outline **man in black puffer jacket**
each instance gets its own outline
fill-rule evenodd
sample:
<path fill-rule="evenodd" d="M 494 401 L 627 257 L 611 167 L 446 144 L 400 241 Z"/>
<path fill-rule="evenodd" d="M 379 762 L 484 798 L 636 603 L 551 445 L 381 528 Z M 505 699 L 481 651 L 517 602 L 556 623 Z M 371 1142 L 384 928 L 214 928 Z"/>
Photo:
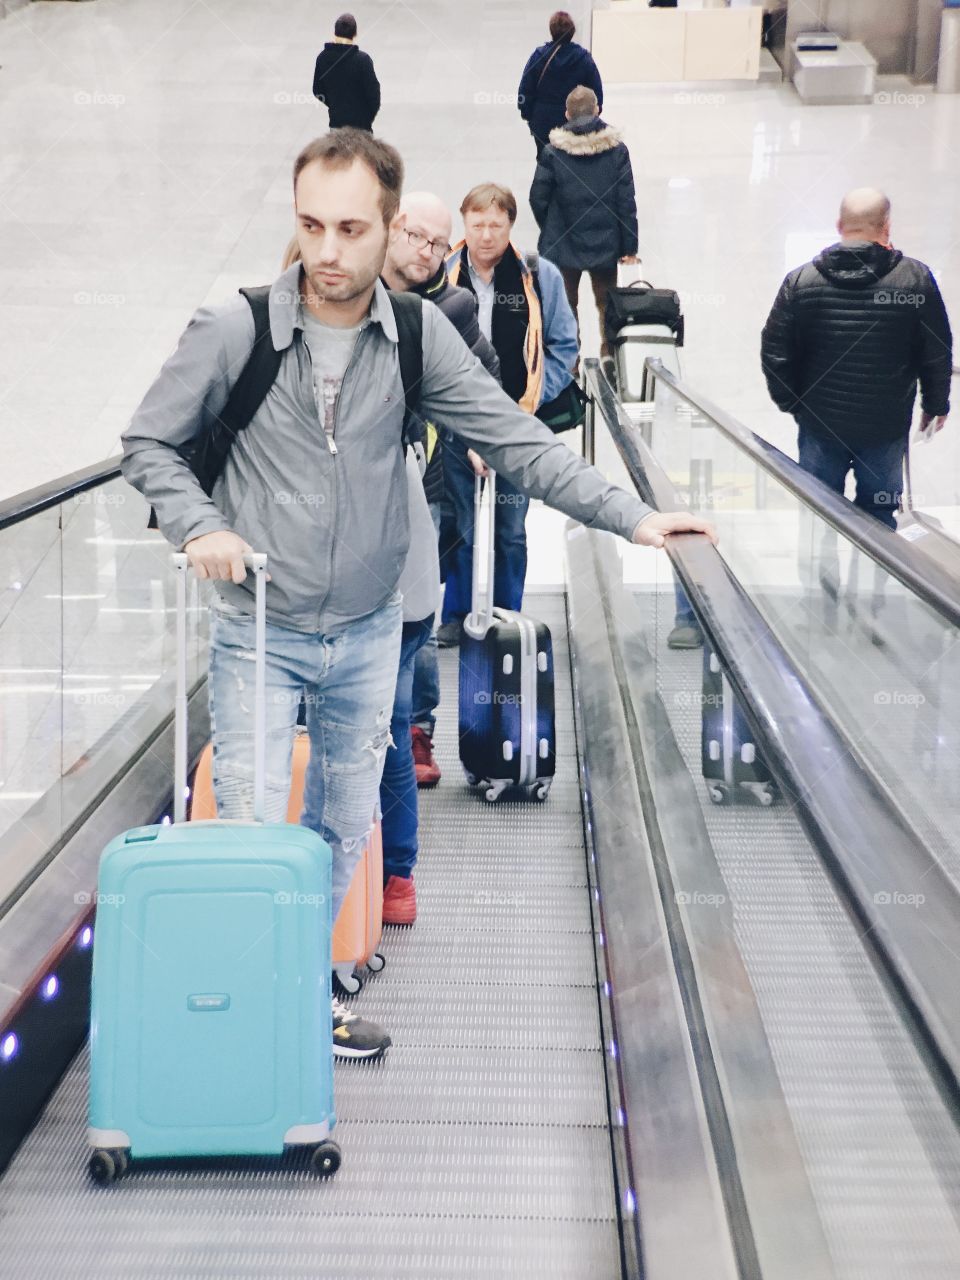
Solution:
<path fill-rule="evenodd" d="M 638 230 L 633 172 L 629 154 L 619 132 L 600 119 L 598 99 L 592 89 L 580 85 L 566 99 L 566 125 L 550 132 L 550 144 L 541 153 L 530 192 L 530 206 L 541 230 L 538 252 L 560 269 L 573 315 L 578 316 L 579 286 L 583 270 L 589 273 L 600 318 L 601 358 L 610 357 L 604 319 L 607 294 L 617 283 L 617 262 L 637 262 Z"/>
<path fill-rule="evenodd" d="M 902 492 L 902 465 L 913 414 L 918 381 L 921 389 L 922 425 L 942 429 L 948 413 L 952 357 L 951 330 L 940 292 L 928 266 L 890 247 L 890 202 L 881 192 L 866 188 L 850 192 L 843 200 L 838 226 L 842 240 L 785 278 L 762 333 L 761 360 L 768 387 L 775 404 L 799 423 L 799 464 L 841 494 L 851 468 L 856 480 L 856 505 L 893 527 Z"/>
<path fill-rule="evenodd" d="M 449 284 L 444 258 L 450 249 L 452 214 L 439 198 L 431 193 L 415 192 L 402 197 L 400 208 L 401 222 L 391 230 L 382 276 L 390 289 L 397 291 L 414 291 L 440 308 L 487 370 L 498 382 L 500 378 L 499 360 L 493 346 L 480 331 L 476 297 L 469 290 Z M 413 667 L 410 711 L 413 758 L 418 786 L 433 786 L 440 780 L 440 770 L 431 751 L 436 711 L 440 696 L 436 635 L 433 631 L 411 656 Z M 429 461 L 422 480 L 435 528 L 439 535 L 443 494 L 442 437 L 428 424 Z M 473 450 L 467 450 L 468 464 L 479 474 L 486 472 L 483 462 Z"/>

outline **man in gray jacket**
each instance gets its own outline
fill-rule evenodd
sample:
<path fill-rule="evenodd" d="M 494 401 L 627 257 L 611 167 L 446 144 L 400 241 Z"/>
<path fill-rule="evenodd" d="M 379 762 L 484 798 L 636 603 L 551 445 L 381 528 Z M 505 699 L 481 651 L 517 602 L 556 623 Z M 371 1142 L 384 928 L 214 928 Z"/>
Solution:
<path fill-rule="evenodd" d="M 252 548 L 268 555 L 266 820 L 284 820 L 289 790 L 292 746 L 299 703 L 305 692 L 311 748 L 302 822 L 320 833 L 334 849 L 332 911 L 337 914 L 372 822 L 389 733 L 402 627 L 402 607 L 397 587 L 409 543 L 407 476 L 402 431 L 405 414 L 396 320 L 380 275 L 402 185 L 403 163 L 394 149 L 361 130 L 340 129 L 310 143 L 294 162 L 294 203 L 302 263 L 294 263 L 271 287 L 271 339 L 282 358 L 275 382 L 247 428 L 238 434 L 209 497 L 180 451 L 210 431 L 255 342 L 253 316 L 244 298 L 197 312 L 124 433 L 124 475 L 153 504 L 160 529 L 172 544 L 185 550 L 199 578 L 218 581 L 211 631 L 209 684 L 217 808 L 223 818 L 252 819 L 253 720 L 249 693 L 255 619 L 242 556 Z M 455 432 L 516 485 L 578 520 L 645 545 L 661 546 L 667 533 L 686 530 L 714 533 L 706 521 L 688 513 L 660 514 L 606 480 L 499 389 L 436 307 L 423 305 L 421 415 Z M 385 1032 L 334 1003 L 334 1045 L 340 1057 L 379 1056 L 390 1042 Z"/>

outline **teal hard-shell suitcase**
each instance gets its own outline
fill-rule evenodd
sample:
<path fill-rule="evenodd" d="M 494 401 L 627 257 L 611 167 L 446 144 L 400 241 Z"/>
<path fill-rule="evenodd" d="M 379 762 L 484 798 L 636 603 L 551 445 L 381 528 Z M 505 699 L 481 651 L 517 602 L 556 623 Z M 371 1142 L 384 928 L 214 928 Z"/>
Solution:
<path fill-rule="evenodd" d="M 185 556 L 176 556 L 178 607 L 177 752 L 174 824 L 134 828 L 107 845 L 100 863 L 93 957 L 89 1131 L 91 1176 L 106 1183 L 126 1171 L 128 1158 L 281 1154 L 287 1146 L 308 1147 L 317 1173 L 330 1174 L 339 1166 L 339 1148 L 328 1139 L 334 1124 L 331 995 L 331 849 L 316 832 L 295 824 L 183 821 L 186 787 Z M 264 557 L 249 557 L 257 579 L 256 815 L 263 813 Z"/>

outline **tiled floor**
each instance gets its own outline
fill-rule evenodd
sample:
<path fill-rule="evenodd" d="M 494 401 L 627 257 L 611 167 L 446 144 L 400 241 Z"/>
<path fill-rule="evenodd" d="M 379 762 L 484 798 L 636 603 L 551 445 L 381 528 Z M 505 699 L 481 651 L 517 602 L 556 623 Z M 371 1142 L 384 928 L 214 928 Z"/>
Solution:
<path fill-rule="evenodd" d="M 83 5 L 44 0 L 3 20 L 0 113 L 5 143 L 0 166 L 0 333 L 5 386 L 0 397 L 1 497 L 110 454 L 138 398 L 196 306 L 273 275 L 290 228 L 290 162 L 303 142 L 326 126 L 326 113 L 310 96 L 311 68 L 328 17 L 307 0 L 265 5 L 261 0 L 103 0 Z M 802 107 L 790 87 L 705 86 L 703 93 L 678 95 L 673 87 L 612 86 L 604 115 L 624 130 L 636 169 L 643 260 L 653 281 L 680 289 L 688 318 L 684 370 L 714 398 L 786 448 L 792 444 L 791 425 L 767 401 L 757 359 L 759 330 L 782 274 L 831 240 L 838 201 L 846 187 L 871 181 L 887 188 L 894 202 L 894 243 L 934 266 L 949 304 L 960 315 L 960 255 L 953 212 L 960 187 L 960 98 L 914 89 L 868 107 Z M 361 44 L 374 55 L 385 90 L 378 131 L 401 147 L 408 164 L 408 186 L 434 188 L 456 208 L 466 187 L 488 175 L 509 183 L 522 199 L 517 238 L 532 245 L 535 230 L 525 199 L 533 169 L 532 146 L 511 101 L 526 54 L 542 38 L 540 10 L 496 0 L 469 11 L 449 0 L 376 0 L 361 13 Z M 917 457 L 915 484 L 934 506 L 955 497 L 957 449 L 949 434 Z M 586 315 L 586 349 L 596 350 L 595 317 Z"/>

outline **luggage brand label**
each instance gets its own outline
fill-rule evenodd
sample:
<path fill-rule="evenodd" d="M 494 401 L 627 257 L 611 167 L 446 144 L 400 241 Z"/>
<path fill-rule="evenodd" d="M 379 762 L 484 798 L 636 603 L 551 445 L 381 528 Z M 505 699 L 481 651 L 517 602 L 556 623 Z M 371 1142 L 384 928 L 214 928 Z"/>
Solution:
<path fill-rule="evenodd" d="M 229 1009 L 230 1005 L 230 994 L 195 994 L 187 997 L 187 1010 L 199 1012 L 222 1011 Z"/>

